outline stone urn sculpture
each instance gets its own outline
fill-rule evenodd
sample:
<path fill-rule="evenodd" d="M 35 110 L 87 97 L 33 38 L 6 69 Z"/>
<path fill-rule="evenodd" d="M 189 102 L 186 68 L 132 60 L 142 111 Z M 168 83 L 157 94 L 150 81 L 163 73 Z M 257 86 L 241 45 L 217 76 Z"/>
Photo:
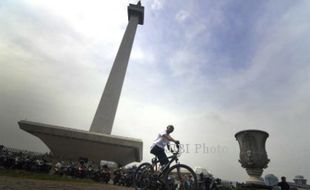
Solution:
<path fill-rule="evenodd" d="M 235 134 L 236 140 L 238 141 L 240 149 L 240 158 L 239 162 L 240 162 L 242 167 L 246 169 L 247 174 L 249 175 L 249 179 L 245 183 L 250 184 L 265 185 L 264 181 L 260 178 L 262 176 L 263 170 L 263 169 L 268 167 L 267 164 L 268 164 L 270 160 L 268 159 L 267 154 L 265 147 L 266 139 L 267 139 L 269 135 L 267 132 L 258 130 L 245 130 L 239 132 Z"/>

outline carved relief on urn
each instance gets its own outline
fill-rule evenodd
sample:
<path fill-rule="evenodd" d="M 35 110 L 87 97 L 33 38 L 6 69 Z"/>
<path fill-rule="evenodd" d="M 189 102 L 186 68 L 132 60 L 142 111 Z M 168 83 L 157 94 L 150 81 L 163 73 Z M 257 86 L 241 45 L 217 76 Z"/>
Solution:
<path fill-rule="evenodd" d="M 267 164 L 268 164 L 270 160 L 268 159 L 267 154 L 265 147 L 266 139 L 267 139 L 269 135 L 267 132 L 258 130 L 245 130 L 239 132 L 235 134 L 236 140 L 238 141 L 240 149 L 240 158 L 239 162 L 240 162 L 242 167 L 246 169 L 247 173 L 250 177 L 247 181 L 247 183 L 261 184 L 265 184 L 264 183 L 260 178 L 263 172 L 263 169 L 268 167 Z"/>

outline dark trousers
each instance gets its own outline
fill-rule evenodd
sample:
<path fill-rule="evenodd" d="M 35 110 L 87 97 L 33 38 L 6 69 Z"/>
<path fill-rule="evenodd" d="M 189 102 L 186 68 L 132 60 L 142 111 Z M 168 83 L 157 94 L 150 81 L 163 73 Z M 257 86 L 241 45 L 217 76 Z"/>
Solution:
<path fill-rule="evenodd" d="M 162 166 L 166 165 L 169 161 L 165 153 L 164 149 L 160 147 L 155 145 L 151 150 L 151 153 L 155 155 L 157 158 L 158 156 L 159 161 Z"/>

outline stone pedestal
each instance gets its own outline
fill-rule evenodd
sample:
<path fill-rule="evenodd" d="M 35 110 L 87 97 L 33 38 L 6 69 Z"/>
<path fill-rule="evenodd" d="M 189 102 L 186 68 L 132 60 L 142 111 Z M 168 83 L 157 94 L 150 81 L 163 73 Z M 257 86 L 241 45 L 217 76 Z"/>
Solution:
<path fill-rule="evenodd" d="M 115 162 L 122 166 L 135 161 L 140 162 L 142 159 L 142 152 L 143 144 L 141 140 L 132 138 L 109 135 L 68 128 L 52 125 L 28 121 L 19 121 L 18 123 L 21 129 L 41 139 L 45 143 L 52 153 L 55 160 L 78 160 L 81 156 L 98 163 L 102 160 L 114 161 Z"/>
<path fill-rule="evenodd" d="M 265 185 L 253 184 L 243 184 L 245 185 L 240 185 L 239 189 L 240 188 L 242 190 L 272 190 L 273 188 L 273 187 Z"/>

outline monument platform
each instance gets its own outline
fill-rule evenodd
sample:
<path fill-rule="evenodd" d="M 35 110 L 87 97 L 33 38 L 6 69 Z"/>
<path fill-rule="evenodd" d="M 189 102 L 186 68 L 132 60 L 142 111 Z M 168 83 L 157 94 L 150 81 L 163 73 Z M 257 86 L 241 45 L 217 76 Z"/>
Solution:
<path fill-rule="evenodd" d="M 81 157 L 87 158 L 90 160 L 98 162 L 101 160 L 113 161 L 122 166 L 135 161 L 140 162 L 142 159 L 142 152 L 143 144 L 141 140 L 132 138 L 111 135 L 68 128 L 46 124 L 22 120 L 18 122 L 21 129 L 41 139 L 47 146 L 53 154 L 56 160 L 76 160 Z"/>

